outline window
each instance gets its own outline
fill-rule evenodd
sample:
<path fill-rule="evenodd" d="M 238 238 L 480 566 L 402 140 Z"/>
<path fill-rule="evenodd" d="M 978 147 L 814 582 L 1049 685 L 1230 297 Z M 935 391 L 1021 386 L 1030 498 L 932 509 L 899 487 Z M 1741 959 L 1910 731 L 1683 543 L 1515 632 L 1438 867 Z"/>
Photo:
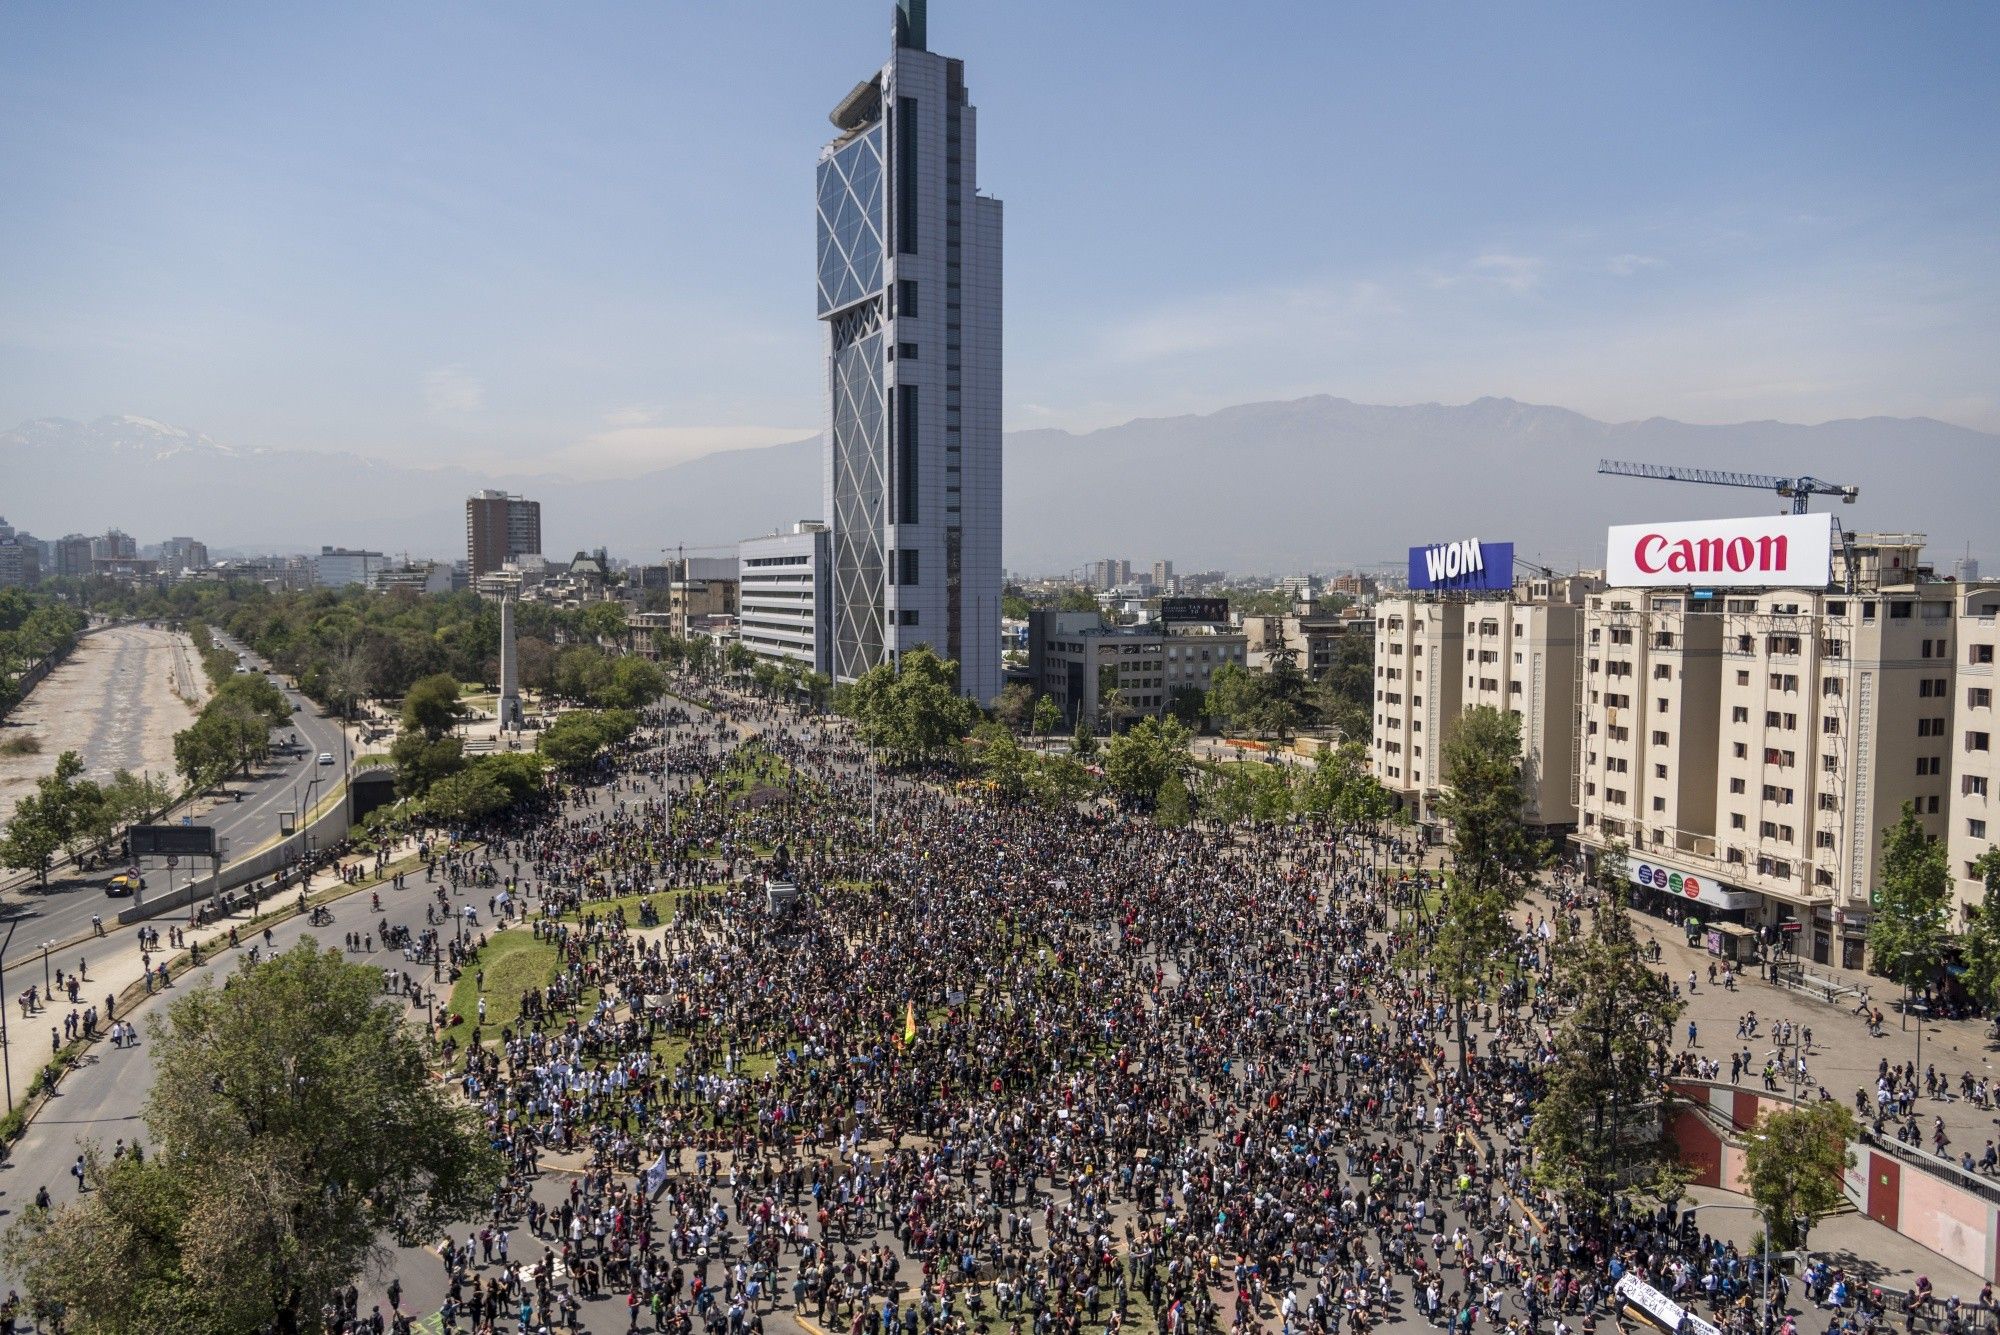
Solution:
<path fill-rule="evenodd" d="M 1664 731 L 1654 731 L 1651 735 L 1651 741 L 1653 745 L 1663 747 L 1669 745 L 1669 735 Z"/>
<path fill-rule="evenodd" d="M 1747 743 L 1738 742 L 1733 744 L 1733 754 L 1735 758 L 1743 759 L 1747 758 Z"/>
<path fill-rule="evenodd" d="M 897 552 L 899 567 L 899 583 L 903 585 L 917 585 L 919 581 L 919 551 L 915 549 L 902 549 Z"/>
<path fill-rule="evenodd" d="M 1917 775 L 1921 776 L 1941 774 L 1942 757 L 1918 757 L 1917 762 Z"/>
<path fill-rule="evenodd" d="M 1655 777 L 1663 780 L 1668 777 L 1666 764 L 1655 764 Z"/>
<path fill-rule="evenodd" d="M 917 177 L 917 154 L 906 149 L 898 153 L 896 248 L 900 254 L 917 254 L 917 223 L 919 195 Z M 911 97 L 898 97 L 895 111 L 897 122 L 893 141 L 905 147 L 919 143 L 917 100 Z"/>
<path fill-rule="evenodd" d="M 914 626 L 919 624 L 918 613 L 916 609 L 906 609 L 899 610 L 898 623 L 904 626 Z"/>
<path fill-rule="evenodd" d="M 897 285 L 897 314 L 904 316 L 914 317 L 919 314 L 918 281 L 911 279 L 901 279 Z"/>
<path fill-rule="evenodd" d="M 1968 731 L 1965 738 L 1966 749 L 1973 751 L 1986 751 L 1990 749 L 1990 736 L 1987 732 L 1979 731 Z"/>
<path fill-rule="evenodd" d="M 1823 680 L 1821 689 L 1823 697 L 1839 697 L 1842 693 L 1842 684 L 1839 678 L 1828 678 Z"/>
<path fill-rule="evenodd" d="M 1985 839 L 1987 828 L 1986 821 L 1982 819 L 1967 818 L 1967 832 L 1970 837 L 1976 839 Z"/>
<path fill-rule="evenodd" d="M 1746 818 L 1742 813 L 1732 813 L 1730 817 L 1730 824 L 1731 828 L 1739 831 L 1747 829 Z"/>
<path fill-rule="evenodd" d="M 1890 620 L 1902 620 L 1911 618 L 1913 604 L 1907 601 L 1898 601 L 1890 603 Z M 1926 655 L 1928 652 L 1928 640 L 1925 644 Z"/>
<path fill-rule="evenodd" d="M 1749 712 L 1747 706 L 1737 706 L 1732 708 L 1732 723 L 1747 724 L 1749 719 Z"/>
<path fill-rule="evenodd" d="M 1979 687 L 1968 688 L 1967 697 L 1967 705 L 1971 708 L 1987 708 L 1991 706 L 1991 688 Z"/>
<path fill-rule="evenodd" d="M 1668 698 L 1662 697 L 1657 699 L 1657 712 L 1664 714 L 1670 712 L 1670 703 Z"/>
<path fill-rule="evenodd" d="M 1748 670 L 1739 670 L 1736 674 L 1736 685 L 1748 687 L 1750 675 Z"/>
<path fill-rule="evenodd" d="M 1962 792 L 1967 795 L 1984 797 L 1988 795 L 1988 779 L 1983 776 L 1965 776 L 1962 785 Z"/>
<path fill-rule="evenodd" d="M 897 470 L 898 496 L 898 523 L 918 523 L 918 497 L 919 493 L 917 420 L 919 407 L 919 387 L 912 385 L 899 385 L 897 408 L 898 449 Z"/>
<path fill-rule="evenodd" d="M 1746 781 L 1741 777 L 1729 779 L 1729 792 L 1734 795 L 1743 795 L 1746 791 Z"/>
<path fill-rule="evenodd" d="M 1655 665 L 1654 674 L 1654 680 L 1671 680 L 1671 666 L 1663 663 Z"/>
<path fill-rule="evenodd" d="M 1835 845 L 1835 836 L 1832 831 L 1822 830 L 1815 833 L 1815 847 L 1822 849 L 1832 849 Z"/>
<path fill-rule="evenodd" d="M 1969 647 L 1968 662 L 1972 665 L 1991 665 L 1994 661 L 1994 646 L 1986 644 L 1976 644 Z"/>
<path fill-rule="evenodd" d="M 1836 812 L 1838 808 L 1837 798 L 1835 794 L 1829 793 L 1820 793 L 1817 799 L 1817 806 L 1820 811 L 1829 812 Z"/>
<path fill-rule="evenodd" d="M 914 360 L 919 358 L 919 345 L 913 342 L 902 342 L 897 345 L 896 355 L 905 360 Z"/>

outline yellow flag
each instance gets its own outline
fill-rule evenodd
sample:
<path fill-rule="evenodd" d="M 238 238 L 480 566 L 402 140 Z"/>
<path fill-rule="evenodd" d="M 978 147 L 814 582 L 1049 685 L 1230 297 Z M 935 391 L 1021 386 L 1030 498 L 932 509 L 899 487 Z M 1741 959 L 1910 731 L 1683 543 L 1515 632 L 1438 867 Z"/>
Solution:
<path fill-rule="evenodd" d="M 913 999 L 907 1003 L 905 1028 L 903 1037 L 904 1045 L 914 1044 L 917 1036 L 917 1022 Z"/>

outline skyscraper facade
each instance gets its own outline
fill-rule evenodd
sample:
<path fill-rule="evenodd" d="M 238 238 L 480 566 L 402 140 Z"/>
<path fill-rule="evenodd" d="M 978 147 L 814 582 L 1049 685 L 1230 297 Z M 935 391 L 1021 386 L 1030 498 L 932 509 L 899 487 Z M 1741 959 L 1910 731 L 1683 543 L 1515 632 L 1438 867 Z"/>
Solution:
<path fill-rule="evenodd" d="M 818 314 L 824 331 L 827 385 L 823 483 L 830 529 L 832 666 L 836 679 L 849 681 L 921 644 L 959 663 L 960 691 L 984 703 L 998 694 L 1000 681 L 1001 511 L 1001 204 L 976 191 L 976 114 L 966 95 L 963 62 L 927 50 L 924 0 L 899 0 L 890 61 L 849 93 L 830 115 L 839 133 L 821 152 L 817 176 Z"/>

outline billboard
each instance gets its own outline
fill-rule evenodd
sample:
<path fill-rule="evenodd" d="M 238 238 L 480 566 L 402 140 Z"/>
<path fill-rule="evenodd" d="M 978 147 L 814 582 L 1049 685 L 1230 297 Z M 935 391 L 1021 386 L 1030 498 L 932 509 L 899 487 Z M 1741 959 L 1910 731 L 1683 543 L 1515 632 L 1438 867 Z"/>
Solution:
<path fill-rule="evenodd" d="M 1160 601 L 1160 618 L 1163 623 L 1208 623 L 1227 624 L 1230 619 L 1229 599 L 1217 597 L 1166 597 Z"/>
<path fill-rule="evenodd" d="M 189 825 L 134 825 L 128 831 L 129 852 L 134 857 L 178 855 L 212 857 L 216 851 L 214 827 Z"/>
<path fill-rule="evenodd" d="M 1489 543 L 1474 538 L 1408 548 L 1408 587 L 1413 590 L 1508 590 L 1513 584 L 1514 546 L 1511 542 Z"/>
<path fill-rule="evenodd" d="M 1807 514 L 1616 526 L 1609 528 L 1605 579 L 1610 587 L 1670 587 L 1827 586 L 1832 575 L 1833 519 L 1829 514 Z"/>

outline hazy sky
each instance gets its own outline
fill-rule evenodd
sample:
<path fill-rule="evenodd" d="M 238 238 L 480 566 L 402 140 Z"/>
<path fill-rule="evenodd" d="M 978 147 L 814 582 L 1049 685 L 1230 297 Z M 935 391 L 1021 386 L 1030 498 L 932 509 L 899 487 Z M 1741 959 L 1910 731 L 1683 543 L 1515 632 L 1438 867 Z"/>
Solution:
<path fill-rule="evenodd" d="M 931 46 L 964 59 L 980 119 L 980 185 L 1006 200 L 1006 425 L 1082 427 L 1320 391 L 1381 403 L 1510 395 L 1617 419 L 1662 415 L 1701 421 L 1918 413 L 2000 430 L 2000 102 L 1992 75 L 2000 8 L 1990 4 L 1510 5 L 931 0 Z M 798 438 L 819 426 L 811 178 L 829 107 L 886 56 L 891 0 L 446 4 L 16 4 L 0 9 L 0 428 L 29 417 L 142 413 L 244 445 L 351 450 L 401 460 L 608 475 L 725 446 Z"/>

